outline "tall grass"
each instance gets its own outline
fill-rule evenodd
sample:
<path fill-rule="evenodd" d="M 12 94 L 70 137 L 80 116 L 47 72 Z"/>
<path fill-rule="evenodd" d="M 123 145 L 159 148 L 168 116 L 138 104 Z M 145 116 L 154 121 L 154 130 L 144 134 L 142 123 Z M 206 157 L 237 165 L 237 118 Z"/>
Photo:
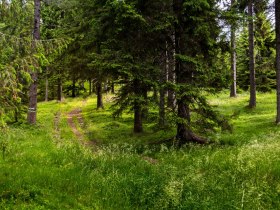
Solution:
<path fill-rule="evenodd" d="M 106 122 L 111 119 L 109 110 L 95 111 L 93 105 L 94 99 L 89 99 L 88 103 L 83 112 L 86 119 L 86 128 L 92 132 L 101 132 L 93 135 L 106 143 L 93 153 L 89 148 L 82 147 L 75 138 L 67 124 L 66 113 L 73 108 L 81 105 L 78 100 L 72 100 L 62 104 L 52 102 L 39 104 L 39 124 L 34 127 L 27 125 L 17 125 L 10 127 L 9 132 L 0 137 L 1 142 L 6 142 L 7 148 L 5 159 L 0 158 L 0 209 L 152 209 L 276 209 L 280 209 L 280 149 L 279 128 L 273 125 L 274 111 L 273 94 L 264 94 L 259 97 L 260 102 L 257 110 L 251 111 L 244 108 L 247 100 L 247 95 L 240 96 L 237 100 L 229 99 L 224 95 L 219 95 L 220 99 L 211 98 L 212 103 L 227 116 L 232 116 L 231 120 L 234 125 L 233 133 L 221 133 L 217 135 L 218 143 L 206 146 L 189 145 L 179 150 L 162 146 L 155 150 L 146 146 L 140 151 L 134 145 L 135 139 L 143 139 L 147 141 L 159 138 L 164 134 L 153 133 L 146 124 L 148 130 L 145 134 L 134 136 L 130 131 L 131 127 L 127 124 L 132 119 L 128 114 L 122 119 L 113 122 Z M 59 130 L 55 130 L 54 117 L 60 112 Z M 105 127 L 110 123 L 120 126 L 111 126 L 110 130 Z M 121 143 L 121 137 L 125 143 Z"/>

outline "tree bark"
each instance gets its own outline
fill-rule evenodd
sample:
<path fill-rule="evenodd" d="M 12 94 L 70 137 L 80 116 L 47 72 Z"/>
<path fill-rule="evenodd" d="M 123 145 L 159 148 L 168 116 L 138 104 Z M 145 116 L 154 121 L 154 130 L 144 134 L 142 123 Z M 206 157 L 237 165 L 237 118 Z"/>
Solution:
<path fill-rule="evenodd" d="M 164 57 L 165 62 L 165 66 L 161 68 L 161 73 L 159 81 L 160 83 L 160 91 L 159 108 L 159 125 L 160 127 L 164 127 L 165 125 L 165 102 L 166 90 L 164 86 L 166 82 L 167 78 L 167 76 L 166 74 L 168 73 L 170 66 L 168 55 L 168 45 L 166 42 L 166 46 L 165 59 Z"/>
<path fill-rule="evenodd" d="M 139 104 L 135 103 L 134 108 L 134 133 L 139 133 L 143 132 L 142 121 L 142 117 L 141 106 Z"/>
<path fill-rule="evenodd" d="M 160 127 L 164 127 L 165 125 L 165 96 L 166 92 L 164 88 L 161 88 L 160 93 L 159 108 L 159 125 Z"/>
<path fill-rule="evenodd" d="M 142 120 L 146 120 L 148 116 L 149 111 L 148 108 L 148 91 L 146 87 L 139 87 L 137 88 L 141 90 L 141 97 L 142 95 L 144 99 L 144 103 L 145 104 L 141 105 L 142 115 Z"/>
<path fill-rule="evenodd" d="M 28 114 L 27 119 L 28 123 L 32 124 L 36 124 L 37 110 L 37 89 L 38 83 L 37 85 L 38 74 L 34 72 L 35 73 L 31 73 L 32 84 L 31 85 L 29 89 L 29 103 Z"/>
<path fill-rule="evenodd" d="M 237 78 L 236 63 L 236 30 L 235 23 L 232 23 L 231 26 L 231 76 L 232 82 L 231 86 L 230 97 L 236 97 L 237 95 L 237 86 L 236 82 Z M 231 0 L 231 6 L 233 6 L 235 2 L 235 0 Z"/>
<path fill-rule="evenodd" d="M 73 78 L 72 83 L 72 97 L 75 98 L 76 96 L 76 80 L 77 79 Z"/>
<path fill-rule="evenodd" d="M 179 141 L 179 145 L 183 143 L 183 141 L 188 141 L 191 132 L 186 124 L 190 124 L 189 115 L 190 117 L 189 109 L 187 109 L 186 102 L 187 100 L 185 96 L 184 96 L 177 98 L 178 112 L 178 118 L 180 118 L 179 122 L 177 124 L 177 134 L 176 136 Z M 174 0 L 174 11 L 177 17 L 177 22 L 175 22 L 175 54 L 182 54 L 181 50 L 184 44 L 183 37 L 183 27 L 180 25 L 182 24 L 183 2 L 182 0 Z M 189 72 L 186 72 L 189 70 L 184 69 L 181 60 L 177 59 L 175 61 L 175 71 L 177 80 L 177 84 L 182 85 L 187 83 L 188 76 Z M 182 120 L 186 122 L 181 122 Z M 179 93 L 180 95 L 183 93 Z"/>
<path fill-rule="evenodd" d="M 49 88 L 48 77 L 46 73 L 45 84 L 45 102 L 49 101 L 48 100 L 48 96 Z"/>
<path fill-rule="evenodd" d="M 140 98 L 141 94 L 140 81 L 138 79 L 134 79 L 134 84 L 133 82 L 134 87 L 134 91 L 136 98 L 134 101 L 134 133 L 139 133 L 143 132 L 142 120 L 142 116 L 143 112 L 142 111 L 142 107 L 140 102 L 138 98 L 139 96 Z"/>
<path fill-rule="evenodd" d="M 53 85 L 51 91 L 51 100 L 55 100 L 55 95 L 56 97 L 55 93 L 56 95 L 56 90 L 55 85 Z"/>
<path fill-rule="evenodd" d="M 254 47 L 254 30 L 253 11 L 253 0 L 249 0 L 248 5 L 248 10 L 249 22 L 248 26 L 249 36 L 249 61 L 250 79 L 250 96 L 249 107 L 251 108 L 255 108 L 256 106 L 256 90 L 255 71 L 255 66 Z"/>
<path fill-rule="evenodd" d="M 98 81 L 96 82 L 96 86 L 97 102 L 97 109 L 104 109 L 103 101 L 102 92 L 102 83 Z"/>
<path fill-rule="evenodd" d="M 57 96 L 58 96 L 57 99 L 60 103 L 62 100 L 62 81 L 60 76 L 58 79 L 58 83 Z"/>
<path fill-rule="evenodd" d="M 277 108 L 276 123 L 279 124 L 280 122 L 280 4 L 279 0 L 275 0 L 275 14 L 276 38 L 276 61 L 277 87 Z"/>
<path fill-rule="evenodd" d="M 89 95 L 93 94 L 92 93 L 92 80 L 91 79 L 87 80 L 89 81 Z"/>
<path fill-rule="evenodd" d="M 169 67 L 167 75 L 168 75 L 168 80 L 170 83 L 174 83 L 176 82 L 175 65 L 175 37 L 176 36 L 172 35 L 172 40 L 171 47 L 172 45 L 172 50 L 168 52 L 168 56 L 170 61 L 169 64 L 170 67 Z M 174 90 L 169 89 L 168 92 L 167 102 L 167 106 L 170 108 L 175 109 L 176 105 L 175 94 Z"/>
<path fill-rule="evenodd" d="M 32 82 L 29 89 L 29 106 L 28 110 L 27 119 L 28 123 L 33 124 L 37 123 L 36 122 L 37 112 L 37 91 L 38 81 L 37 83 L 38 77 L 38 73 L 35 71 L 30 74 L 31 76 Z M 33 48 L 35 51 L 36 44 L 36 40 L 39 40 L 40 38 L 40 15 L 41 1 L 39 0 L 34 0 L 34 21 L 33 40 Z"/>

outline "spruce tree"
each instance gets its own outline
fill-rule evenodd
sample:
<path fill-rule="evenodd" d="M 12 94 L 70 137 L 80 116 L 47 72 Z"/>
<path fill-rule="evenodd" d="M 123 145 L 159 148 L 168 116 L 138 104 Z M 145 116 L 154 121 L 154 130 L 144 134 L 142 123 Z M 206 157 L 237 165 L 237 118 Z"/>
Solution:
<path fill-rule="evenodd" d="M 36 122 L 37 108 L 37 98 L 38 72 L 37 73 L 39 66 L 35 66 L 35 68 L 32 73 L 31 71 L 31 76 L 32 82 L 29 89 L 29 105 L 27 119 L 28 123 L 33 124 L 37 123 Z M 41 1 L 39 0 L 34 0 L 34 21 L 33 40 L 33 47 L 35 51 L 36 49 L 36 43 L 39 39 L 40 41 L 40 17 Z"/>
<path fill-rule="evenodd" d="M 249 107 L 251 108 L 255 108 L 256 106 L 256 88 L 255 69 L 255 62 L 254 45 L 255 47 L 254 40 L 254 25 L 253 4 L 253 0 L 249 0 L 248 3 L 248 23 L 249 41 L 249 62 L 250 80 L 250 94 Z"/>
<path fill-rule="evenodd" d="M 26 102 L 26 85 L 29 81 L 30 75 L 26 73 L 30 62 L 32 59 L 30 56 L 31 48 L 30 50 L 31 43 L 29 37 L 31 33 L 31 22 L 32 18 L 31 13 L 32 5 L 28 2 L 23 3 L 22 1 L 15 0 L 13 1 L 2 1 L 1 5 L 0 34 L 0 47 L 1 51 L 0 58 L 0 89 L 1 94 L 0 99 L 1 114 L 0 119 L 5 115 L 7 120 L 12 121 L 17 121 L 21 118 L 25 108 Z M 14 114 L 14 119 L 10 116 Z"/>
<path fill-rule="evenodd" d="M 206 128 L 208 123 L 204 124 L 207 120 L 214 122 L 217 120 L 216 116 L 207 103 L 205 99 L 201 94 L 201 90 L 203 86 L 202 79 L 206 71 L 207 65 L 210 70 L 211 68 L 211 46 L 214 44 L 219 32 L 216 20 L 215 11 L 215 1 L 192 1 L 174 0 L 173 2 L 176 21 L 174 22 L 175 34 L 176 69 L 177 87 L 176 97 L 178 109 L 177 136 L 176 136 L 180 145 L 189 142 L 205 143 L 206 140 L 196 135 L 193 131 L 197 129 L 201 125 Z M 198 123 L 194 123 L 195 121 L 194 114 L 199 116 L 202 120 Z M 204 17 L 208 17 L 206 22 Z"/>
<path fill-rule="evenodd" d="M 231 78 L 232 82 L 230 90 L 230 97 L 236 97 L 237 95 L 237 68 L 237 64 L 236 58 L 237 60 L 236 49 L 236 25 L 237 25 L 235 21 L 232 21 L 231 26 L 230 32 L 231 32 L 230 38 L 231 46 Z M 231 0 L 231 8 L 233 9 L 235 6 L 235 0 Z"/>
<path fill-rule="evenodd" d="M 276 53 L 277 53 L 276 57 L 276 61 L 277 79 L 277 106 L 276 123 L 279 124 L 280 122 L 280 4 L 279 0 L 275 0 L 275 24 L 276 30 Z"/>

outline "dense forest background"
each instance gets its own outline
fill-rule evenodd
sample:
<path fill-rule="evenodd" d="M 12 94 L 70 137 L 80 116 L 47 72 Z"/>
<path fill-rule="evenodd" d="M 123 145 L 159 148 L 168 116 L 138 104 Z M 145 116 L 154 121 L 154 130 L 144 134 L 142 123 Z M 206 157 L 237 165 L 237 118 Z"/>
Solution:
<path fill-rule="evenodd" d="M 120 117 L 124 111 L 132 111 L 134 115 L 134 133 L 143 132 L 143 122 L 151 117 L 150 107 L 157 107 L 159 115 L 153 117 L 160 130 L 168 126 L 177 126 L 176 138 L 180 144 L 191 141 L 203 143 L 207 140 L 199 136 L 218 127 L 230 129 L 227 119 L 214 111 L 208 104 L 205 97 L 208 93 L 212 93 L 225 89 L 230 89 L 230 97 L 236 97 L 238 92 L 250 90 L 250 100 L 249 107 L 254 108 L 256 104 L 256 91 L 269 92 L 276 88 L 276 41 L 274 7 L 273 2 L 265 1 L 217 1 L 213 0 L 189 1 L 176 0 L 154 1 L 28 1 L 12 0 L 14 1 L 1 1 L 1 21 L 0 25 L 1 37 L 1 120 L 3 125 L 7 122 L 20 121 L 25 115 L 28 106 L 28 123 L 36 123 L 37 101 L 57 100 L 62 101 L 64 97 L 73 97 L 95 93 L 97 97 L 97 108 L 103 108 L 102 94 L 110 91 L 114 94 L 113 117 Z"/>
<path fill-rule="evenodd" d="M 149 107 L 158 106 L 159 114 L 157 118 L 159 128 L 163 128 L 167 125 L 177 124 L 177 138 L 181 144 L 188 141 L 204 142 L 205 140 L 194 134 L 220 126 L 225 127 L 226 119 L 214 112 L 205 100 L 205 93 L 218 91 L 226 88 L 231 89 L 230 95 L 235 98 L 239 90 L 250 90 L 250 107 L 256 107 L 256 90 L 266 92 L 276 88 L 275 58 L 276 54 L 273 5 L 267 1 L 191 1 L 89 1 L 1 1 L 1 85 L 1 117 L 2 121 L 18 121 L 26 112 L 26 107 L 29 102 L 28 120 L 31 124 L 36 122 L 37 100 L 62 100 L 63 96 L 75 97 L 81 94 L 86 95 L 85 83 L 89 83 L 88 94 L 95 92 L 98 99 L 96 108 L 103 108 L 102 93 L 110 91 L 114 92 L 117 86 L 113 117 L 119 117 L 124 110 L 134 111 L 134 132 L 143 132 L 142 122 L 149 117 Z"/>

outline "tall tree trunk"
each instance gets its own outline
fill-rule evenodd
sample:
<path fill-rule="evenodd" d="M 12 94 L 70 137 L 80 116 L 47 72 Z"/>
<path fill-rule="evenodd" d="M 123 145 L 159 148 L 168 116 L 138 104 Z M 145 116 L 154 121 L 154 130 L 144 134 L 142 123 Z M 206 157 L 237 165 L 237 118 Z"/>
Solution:
<path fill-rule="evenodd" d="M 187 101 L 186 97 L 181 93 L 178 94 L 182 95 L 181 94 L 184 96 L 178 98 L 177 100 L 178 110 L 178 116 L 180 119 L 178 123 L 177 124 L 177 134 L 176 136 L 179 141 L 179 144 L 182 144 L 182 141 L 189 141 L 189 137 L 191 132 L 189 124 L 190 122 L 188 119 L 190 115 L 189 110 L 190 109 L 187 109 L 186 101 Z M 183 27 L 181 26 L 182 22 L 183 4 L 183 0 L 174 0 L 174 13 L 176 14 L 177 18 L 177 22 L 175 22 L 175 53 L 178 54 L 182 54 L 181 50 L 184 44 L 183 39 Z M 187 83 L 188 76 L 185 74 L 189 74 L 188 70 L 184 69 L 181 60 L 177 59 L 175 61 L 175 71 L 177 80 L 177 84 L 178 84 L 182 85 Z"/>
<path fill-rule="evenodd" d="M 142 117 L 141 106 L 137 103 L 135 103 L 134 106 L 134 133 L 139 133 L 143 132 L 142 121 Z"/>
<path fill-rule="evenodd" d="M 72 97 L 75 98 L 76 96 L 76 80 L 74 77 L 72 80 Z"/>
<path fill-rule="evenodd" d="M 236 82 L 237 78 L 236 63 L 236 30 L 235 23 L 232 23 L 231 26 L 231 77 L 232 81 L 230 93 L 230 97 L 236 97 L 237 95 L 237 87 Z M 231 0 L 231 6 L 232 8 L 236 0 Z"/>
<path fill-rule="evenodd" d="M 170 67 L 169 67 L 167 75 L 168 77 L 168 81 L 172 83 L 174 83 L 176 82 L 175 65 L 175 37 L 176 36 L 172 35 L 172 40 L 171 47 L 172 45 L 170 52 L 168 49 L 168 56 L 170 61 L 169 63 Z M 175 93 L 174 90 L 169 89 L 168 92 L 167 102 L 167 106 L 170 108 L 175 109 L 176 105 L 175 97 Z"/>
<path fill-rule="evenodd" d="M 168 55 L 168 45 L 166 42 L 166 51 L 164 61 L 165 59 L 165 66 L 161 68 L 161 73 L 159 81 L 160 83 L 160 92 L 159 109 L 159 125 L 160 127 L 164 127 L 165 125 L 165 102 L 166 90 L 164 86 L 166 82 L 167 79 L 167 75 L 166 75 L 169 70 L 170 66 Z"/>
<path fill-rule="evenodd" d="M 160 92 L 159 108 L 159 125 L 160 127 L 164 127 L 165 125 L 165 96 L 166 92 L 164 88 L 162 86 Z"/>
<path fill-rule="evenodd" d="M 45 84 L 45 100 L 47 103 L 48 99 L 49 86 L 48 77 L 46 73 Z"/>
<path fill-rule="evenodd" d="M 51 96 L 51 100 L 54 100 L 55 99 L 55 95 L 56 91 L 55 85 L 52 86 Z"/>
<path fill-rule="evenodd" d="M 48 67 L 46 70 L 46 76 L 45 91 L 45 101 L 48 101 L 49 99 L 49 81 L 47 71 L 48 73 Z"/>
<path fill-rule="evenodd" d="M 58 79 L 58 84 L 57 95 L 57 97 L 58 95 L 57 100 L 61 102 L 62 100 L 62 81 L 60 76 Z"/>
<path fill-rule="evenodd" d="M 93 94 L 92 93 L 92 80 L 91 79 L 87 80 L 89 81 L 89 95 Z"/>
<path fill-rule="evenodd" d="M 36 122 L 37 112 L 37 96 L 38 74 L 35 69 L 35 71 L 31 73 L 31 76 L 32 82 L 29 89 L 29 106 L 28 110 L 27 119 L 28 123 L 33 124 L 37 123 Z M 34 0 L 34 20 L 33 43 L 33 48 L 35 51 L 36 44 L 36 40 L 39 40 L 40 38 L 40 15 L 41 1 L 39 0 Z"/>
<path fill-rule="evenodd" d="M 250 79 L 250 96 L 249 107 L 251 108 L 255 108 L 256 106 L 256 90 L 255 71 L 255 66 L 254 47 L 254 29 L 253 10 L 253 0 L 249 0 L 248 5 L 249 25 L 248 23 L 249 39 L 249 61 Z"/>
<path fill-rule="evenodd" d="M 149 110 L 148 109 L 148 91 L 146 87 L 140 89 L 143 91 L 141 93 L 144 99 L 144 104 L 142 106 L 142 120 L 146 120 L 147 119 Z"/>
<path fill-rule="evenodd" d="M 96 82 L 96 86 L 97 102 L 97 109 L 104 109 L 103 101 L 102 92 L 102 83 L 98 81 Z"/>
<path fill-rule="evenodd" d="M 277 80 L 277 110 L 276 123 L 279 124 L 280 122 L 280 4 L 279 0 L 275 0 L 275 17 L 276 35 L 276 62 Z"/>
<path fill-rule="evenodd" d="M 205 140 L 197 136 L 193 133 L 191 129 L 190 110 L 189 106 L 190 100 L 184 89 L 180 89 L 178 95 L 180 96 L 177 98 L 178 114 L 178 118 L 180 119 L 177 124 L 177 133 L 176 137 L 178 141 L 179 146 L 184 144 L 188 142 L 205 143 Z M 175 54 L 183 54 L 185 53 L 181 50 L 185 48 L 184 47 L 185 42 L 184 37 L 184 28 L 182 27 L 184 18 L 183 15 L 183 0 L 173 0 L 173 9 L 177 19 L 174 24 L 175 30 Z M 190 64 L 184 65 L 180 59 L 175 59 L 175 69 L 177 84 L 181 85 L 188 84 L 192 84 L 192 65 Z"/>
<path fill-rule="evenodd" d="M 140 82 L 138 79 L 134 79 L 134 91 L 136 98 L 134 101 L 134 133 L 139 133 L 143 132 L 142 119 L 142 113 L 143 115 L 141 103 L 139 102 L 138 97 L 141 97 L 141 93 Z"/>

